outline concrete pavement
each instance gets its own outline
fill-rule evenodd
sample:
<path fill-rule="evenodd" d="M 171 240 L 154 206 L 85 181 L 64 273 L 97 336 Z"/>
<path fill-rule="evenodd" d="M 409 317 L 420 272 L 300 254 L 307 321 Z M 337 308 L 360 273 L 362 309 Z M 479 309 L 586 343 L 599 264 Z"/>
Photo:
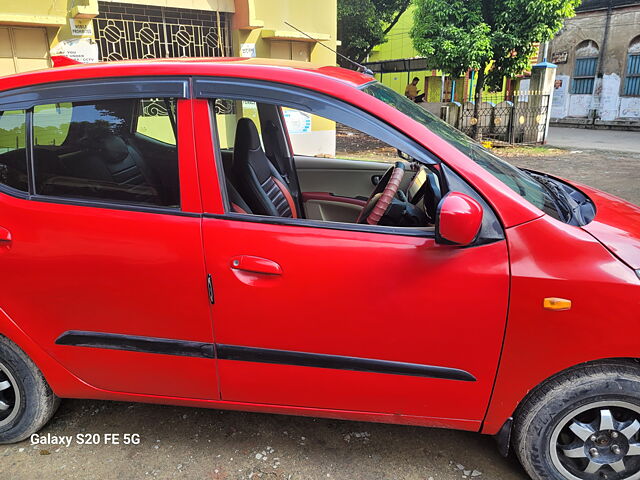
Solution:
<path fill-rule="evenodd" d="M 547 140 L 547 144 L 554 147 L 585 150 L 603 150 L 634 153 L 640 153 L 640 132 L 611 130 L 588 129 L 564 127 L 550 127 Z"/>

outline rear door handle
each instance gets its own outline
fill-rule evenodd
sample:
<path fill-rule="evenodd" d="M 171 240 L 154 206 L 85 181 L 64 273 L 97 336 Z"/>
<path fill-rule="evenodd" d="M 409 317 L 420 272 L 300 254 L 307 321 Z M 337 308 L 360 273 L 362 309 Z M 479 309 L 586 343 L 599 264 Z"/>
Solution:
<path fill-rule="evenodd" d="M 243 255 L 232 258 L 231 263 L 231 269 L 236 270 L 273 275 L 282 275 L 282 269 L 279 264 L 271 260 L 260 257 L 252 256 Z"/>
<path fill-rule="evenodd" d="M 12 237 L 11 232 L 7 229 L 3 227 L 0 227 L 0 242 L 4 244 L 5 243 L 9 243 L 12 241 Z"/>

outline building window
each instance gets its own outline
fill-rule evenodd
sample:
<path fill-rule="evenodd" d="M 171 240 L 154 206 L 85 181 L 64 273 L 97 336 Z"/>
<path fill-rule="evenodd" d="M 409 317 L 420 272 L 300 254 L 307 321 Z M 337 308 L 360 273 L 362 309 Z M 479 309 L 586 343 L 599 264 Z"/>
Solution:
<path fill-rule="evenodd" d="M 576 58 L 571 90 L 573 94 L 592 94 L 593 92 L 599 53 L 598 45 L 593 41 L 587 40 L 580 43 L 576 48 Z"/>
<path fill-rule="evenodd" d="M 640 36 L 638 36 L 631 41 L 628 53 L 627 64 L 623 95 L 628 96 L 640 96 Z"/>
<path fill-rule="evenodd" d="M 209 57 L 232 56 L 231 36 L 231 26 L 232 13 L 177 8 L 99 1 L 99 13 L 95 20 L 97 40 L 101 61 L 171 57 Z"/>

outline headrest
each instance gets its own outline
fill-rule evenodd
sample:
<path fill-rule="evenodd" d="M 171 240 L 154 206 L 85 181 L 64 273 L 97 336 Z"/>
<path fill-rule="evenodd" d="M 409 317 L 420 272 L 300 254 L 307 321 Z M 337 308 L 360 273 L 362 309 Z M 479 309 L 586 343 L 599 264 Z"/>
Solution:
<path fill-rule="evenodd" d="M 241 118 L 237 124 L 234 148 L 234 152 L 256 150 L 261 148 L 260 138 L 255 123 L 250 118 Z"/>
<path fill-rule="evenodd" d="M 110 135 L 101 138 L 98 143 L 99 147 L 98 148 L 103 158 L 109 163 L 118 163 L 125 159 L 129 155 L 129 151 L 127 145 L 122 138 L 114 135 Z"/>

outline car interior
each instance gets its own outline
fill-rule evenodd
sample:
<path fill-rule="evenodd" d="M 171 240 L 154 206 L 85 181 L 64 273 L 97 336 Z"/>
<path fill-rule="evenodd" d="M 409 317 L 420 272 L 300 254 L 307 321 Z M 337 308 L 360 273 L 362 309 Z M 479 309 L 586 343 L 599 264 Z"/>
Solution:
<path fill-rule="evenodd" d="M 240 214 L 334 222 L 428 229 L 434 226 L 437 206 L 443 194 L 438 165 L 423 165 L 395 148 L 392 155 L 382 156 L 365 148 L 359 153 L 351 148 L 360 140 L 350 138 L 355 136 L 351 128 L 346 135 L 348 152 L 336 151 L 335 155 L 320 154 L 314 155 L 296 154 L 304 149 L 304 141 L 310 139 L 309 132 L 292 134 L 282 107 L 277 105 L 219 99 L 213 103 L 228 202 L 228 212 Z M 339 124 L 336 129 L 349 128 Z"/>

